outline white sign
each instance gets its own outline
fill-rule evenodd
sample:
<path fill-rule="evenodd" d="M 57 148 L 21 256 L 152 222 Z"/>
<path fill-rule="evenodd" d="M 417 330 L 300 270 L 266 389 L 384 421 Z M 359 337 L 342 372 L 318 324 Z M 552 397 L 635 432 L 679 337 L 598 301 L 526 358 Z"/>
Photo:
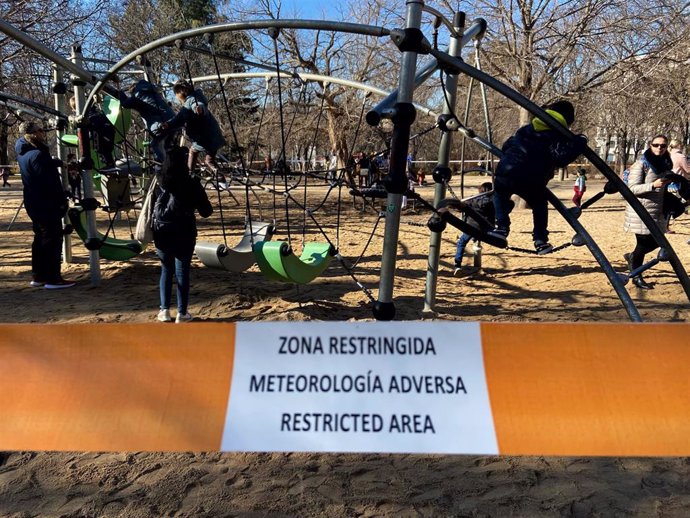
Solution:
<path fill-rule="evenodd" d="M 466 322 L 417 322 L 357 323 L 349 322 L 259 323 L 238 323 L 232 382 L 221 449 L 225 451 L 284 451 L 497 454 L 498 450 L 484 371 L 479 324 Z"/>

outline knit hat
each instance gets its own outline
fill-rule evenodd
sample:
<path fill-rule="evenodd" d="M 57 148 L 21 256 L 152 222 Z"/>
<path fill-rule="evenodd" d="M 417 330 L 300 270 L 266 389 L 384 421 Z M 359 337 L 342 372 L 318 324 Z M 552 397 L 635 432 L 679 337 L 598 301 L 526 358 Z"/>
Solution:
<path fill-rule="evenodd" d="M 551 110 L 555 111 L 563 116 L 568 126 L 572 125 L 574 121 L 574 107 L 569 101 L 561 100 L 548 105 L 544 107 L 547 110 Z"/>
<path fill-rule="evenodd" d="M 20 134 L 25 135 L 30 134 L 34 134 L 45 128 L 40 124 L 34 121 L 25 121 L 20 124 Z"/>

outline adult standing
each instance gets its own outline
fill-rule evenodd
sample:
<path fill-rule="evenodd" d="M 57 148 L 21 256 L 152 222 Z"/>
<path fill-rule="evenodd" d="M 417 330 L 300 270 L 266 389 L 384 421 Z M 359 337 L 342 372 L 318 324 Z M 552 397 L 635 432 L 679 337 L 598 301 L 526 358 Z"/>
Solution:
<path fill-rule="evenodd" d="M 333 150 L 329 160 L 328 167 L 328 171 L 327 178 L 330 183 L 334 185 L 337 179 L 338 162 L 338 158 L 336 150 Z"/>
<path fill-rule="evenodd" d="M 628 179 L 628 186 L 644 207 L 661 230 L 665 232 L 667 224 L 663 209 L 664 197 L 664 192 L 669 180 L 663 179 L 664 175 L 672 169 L 673 164 L 668 151 L 668 140 L 666 136 L 660 134 L 653 137 L 648 148 L 642 155 L 630 168 Z M 650 231 L 628 203 L 625 212 L 624 230 L 635 234 L 636 242 L 635 250 L 623 255 L 631 272 L 643 264 L 645 255 L 659 247 Z M 641 289 L 653 289 L 652 285 L 648 284 L 641 275 L 636 275 L 632 279 L 634 285 Z"/>
<path fill-rule="evenodd" d="M 34 237 L 32 245 L 32 276 L 31 286 L 52 289 L 68 288 L 74 286 L 74 282 L 63 279 L 61 273 L 61 257 L 63 238 L 62 220 L 68 208 L 67 197 L 63 187 L 58 167 L 62 162 L 51 157 L 47 143 L 45 129 L 36 122 L 29 121 L 21 124 L 20 129 L 21 136 L 16 143 L 15 149 L 23 183 L 24 206 L 32 222 Z"/>
<path fill-rule="evenodd" d="M 213 210 L 205 191 L 197 177 L 191 176 L 187 163 L 187 149 L 182 147 L 173 147 L 168 151 L 158 176 L 158 184 L 153 212 L 153 236 L 157 254 L 161 262 L 160 291 L 160 309 L 157 319 L 162 322 L 170 322 L 171 318 L 169 309 L 171 304 L 173 275 L 177 284 L 177 310 L 176 323 L 189 322 L 192 318 L 188 311 L 191 261 L 193 255 L 197 234 L 195 210 L 203 217 L 211 216 Z"/>

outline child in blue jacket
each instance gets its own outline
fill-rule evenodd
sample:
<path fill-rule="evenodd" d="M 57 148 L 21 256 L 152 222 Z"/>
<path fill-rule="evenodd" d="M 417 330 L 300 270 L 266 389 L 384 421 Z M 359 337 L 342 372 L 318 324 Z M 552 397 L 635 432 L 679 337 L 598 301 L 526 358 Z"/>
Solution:
<path fill-rule="evenodd" d="M 505 142 L 502 149 L 503 155 L 496 169 L 494 184 L 494 201 L 496 216 L 496 229 L 490 234 L 495 237 L 507 238 L 510 228 L 510 214 L 514 206 L 511 196 L 515 194 L 524 199 L 530 205 L 533 215 L 533 236 L 535 248 L 538 254 L 549 253 L 553 248 L 548 241 L 548 210 L 546 185 L 553 178 L 556 168 L 565 167 L 581 154 L 586 147 L 587 139 L 583 135 L 575 139 L 570 139 L 551 129 L 538 118 L 534 118 L 531 123 L 521 128 Z M 561 100 L 544 107 L 547 112 L 564 126 L 569 127 L 574 121 L 574 107 L 570 102 Z"/>
<path fill-rule="evenodd" d="M 215 160 L 218 150 L 226 144 L 218 122 L 208 108 L 208 102 L 201 90 L 195 89 L 188 81 L 180 80 L 172 87 L 177 98 L 183 105 L 177 114 L 165 123 L 164 127 L 172 130 L 184 127 L 186 135 L 193 143 L 189 152 L 188 165 L 190 172 L 194 170 L 199 152 L 206 152 L 205 162 L 211 171 L 216 171 L 217 167 Z"/>

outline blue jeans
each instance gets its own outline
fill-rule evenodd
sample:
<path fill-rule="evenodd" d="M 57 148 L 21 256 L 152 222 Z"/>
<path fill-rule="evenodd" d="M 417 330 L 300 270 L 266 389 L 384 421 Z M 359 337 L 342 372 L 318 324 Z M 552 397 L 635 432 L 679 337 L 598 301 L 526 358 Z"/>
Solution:
<path fill-rule="evenodd" d="M 164 251 L 157 248 L 156 252 L 161 262 L 161 273 L 159 286 L 160 292 L 160 309 L 169 309 L 171 304 L 173 276 L 175 277 L 177 288 L 177 306 L 179 314 L 187 313 L 189 297 L 190 283 L 190 271 L 193 249 L 184 251 L 174 250 L 168 250 Z"/>
<path fill-rule="evenodd" d="M 454 259 L 456 267 L 460 267 L 464 253 L 465 248 L 472 238 L 469 234 L 463 233 L 459 238 L 457 242 L 456 254 Z"/>

